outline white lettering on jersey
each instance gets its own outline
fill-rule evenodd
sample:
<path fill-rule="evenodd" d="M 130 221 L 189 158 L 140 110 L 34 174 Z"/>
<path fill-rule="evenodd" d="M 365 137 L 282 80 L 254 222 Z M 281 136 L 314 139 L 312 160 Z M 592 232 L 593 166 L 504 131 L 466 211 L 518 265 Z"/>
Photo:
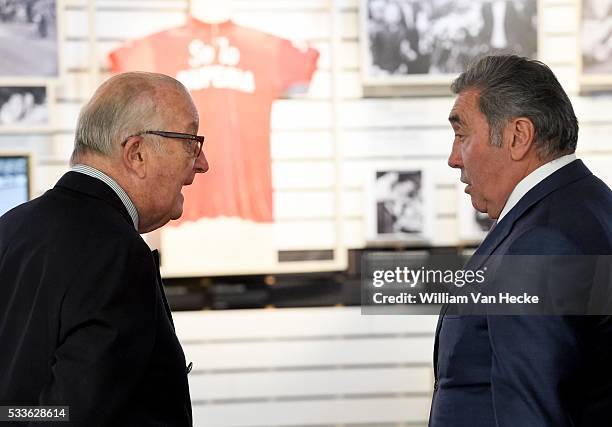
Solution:
<path fill-rule="evenodd" d="M 191 69 L 183 70 L 177 72 L 176 78 L 190 90 L 197 90 L 209 88 L 231 89 L 248 93 L 254 93 L 256 86 L 253 72 L 249 70 L 244 70 L 237 67 L 241 57 L 240 50 L 236 47 L 231 45 L 228 39 L 224 37 L 217 37 L 212 44 L 208 44 L 196 38 L 189 44 L 188 48 L 190 55 L 188 62 Z"/>

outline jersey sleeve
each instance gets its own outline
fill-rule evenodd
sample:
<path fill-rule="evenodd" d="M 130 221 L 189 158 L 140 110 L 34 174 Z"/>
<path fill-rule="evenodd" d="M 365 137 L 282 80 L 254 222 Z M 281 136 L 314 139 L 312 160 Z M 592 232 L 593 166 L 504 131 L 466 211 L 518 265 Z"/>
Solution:
<path fill-rule="evenodd" d="M 309 84 L 316 69 L 319 53 L 317 50 L 311 47 L 297 45 L 288 40 L 280 39 L 278 47 L 276 60 L 277 72 L 278 91 L 282 92 L 292 86 L 305 85 Z"/>

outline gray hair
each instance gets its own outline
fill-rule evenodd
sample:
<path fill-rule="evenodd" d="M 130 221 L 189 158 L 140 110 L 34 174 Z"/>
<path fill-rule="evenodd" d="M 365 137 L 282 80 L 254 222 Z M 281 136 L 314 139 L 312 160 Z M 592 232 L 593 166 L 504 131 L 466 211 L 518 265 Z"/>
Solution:
<path fill-rule="evenodd" d="M 81 110 L 78 118 L 73 152 L 71 158 L 71 164 L 77 163 L 82 154 L 93 152 L 106 156 L 111 156 L 120 143 L 135 133 L 157 127 L 161 118 L 157 110 L 159 93 L 164 89 L 171 88 L 185 93 L 189 97 L 188 92 L 181 83 L 170 77 L 161 74 L 140 72 L 130 72 L 116 75 L 104 82 L 96 91 L 90 100 Z"/>
<path fill-rule="evenodd" d="M 501 145 L 503 128 L 512 118 L 523 117 L 530 119 L 534 126 L 534 141 L 538 155 L 544 159 L 572 153 L 576 150 L 578 135 L 578 122 L 569 98 L 551 70 L 542 62 L 514 55 L 492 55 L 481 58 L 468 67 L 450 86 L 453 93 L 458 94 L 467 89 L 473 88 L 479 90 L 479 109 L 486 116 L 490 129 L 491 144 Z"/>

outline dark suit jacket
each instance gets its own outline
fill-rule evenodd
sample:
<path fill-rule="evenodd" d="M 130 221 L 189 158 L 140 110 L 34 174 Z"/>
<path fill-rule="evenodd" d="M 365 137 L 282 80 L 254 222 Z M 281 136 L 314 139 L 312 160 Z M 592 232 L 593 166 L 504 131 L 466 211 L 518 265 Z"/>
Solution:
<path fill-rule="evenodd" d="M 159 274 L 156 257 L 137 232 L 127 211 L 117 195 L 103 181 L 75 172 L 69 172 L 61 178 L 55 187 L 40 197 L 7 212 L 0 221 L 0 405 L 69 405 L 71 425 L 87 426 L 191 426 L 191 408 L 184 354 L 176 336 Z"/>
<path fill-rule="evenodd" d="M 434 353 L 435 384 L 429 426 L 434 427 L 513 427 L 517 426 L 586 427 L 609 425 L 612 411 L 612 318 L 608 316 L 566 316 L 446 315 L 443 308 L 436 333 Z M 529 191 L 487 237 L 477 251 L 481 266 L 488 256 L 515 254 L 528 255 L 566 253 L 612 255 L 612 194 L 607 185 L 591 174 L 581 161 L 577 160 L 555 172 Z"/>

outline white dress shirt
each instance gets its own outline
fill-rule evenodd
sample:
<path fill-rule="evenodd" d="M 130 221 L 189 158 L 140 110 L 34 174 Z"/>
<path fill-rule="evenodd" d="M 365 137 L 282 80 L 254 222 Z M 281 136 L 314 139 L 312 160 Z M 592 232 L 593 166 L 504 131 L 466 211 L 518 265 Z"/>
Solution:
<path fill-rule="evenodd" d="M 561 168 L 578 159 L 574 153 L 572 154 L 566 155 L 553 160 L 541 166 L 522 179 L 515 187 L 507 201 L 497 221 L 500 222 L 504 216 L 508 214 L 510 211 L 529 191 L 546 178 Z"/>
<path fill-rule="evenodd" d="M 81 164 L 76 164 L 70 169 L 72 171 L 84 174 L 94 178 L 96 178 L 108 185 L 117 195 L 126 208 L 131 218 L 135 228 L 138 230 L 139 218 L 136 207 L 127 194 L 116 181 L 104 173 L 90 166 Z"/>

